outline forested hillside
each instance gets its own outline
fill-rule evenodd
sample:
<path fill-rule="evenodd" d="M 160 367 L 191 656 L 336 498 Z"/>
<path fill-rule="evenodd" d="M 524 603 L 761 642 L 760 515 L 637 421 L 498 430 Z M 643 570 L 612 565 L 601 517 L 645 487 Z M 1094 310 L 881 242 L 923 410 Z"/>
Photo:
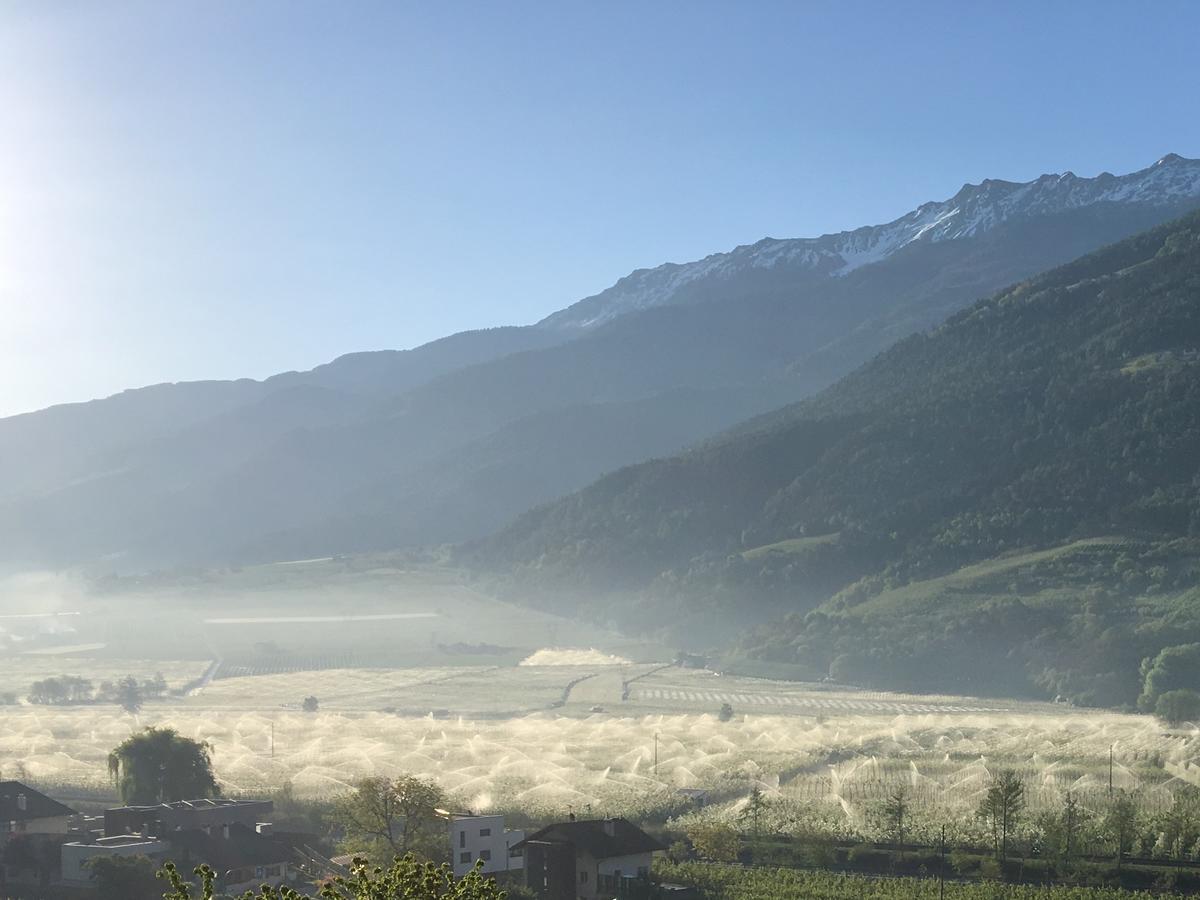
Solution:
<path fill-rule="evenodd" d="M 1143 687 L 1139 664 L 1165 647 L 1200 641 L 1200 216 L 1191 215 L 1025 282 L 959 313 L 933 332 L 910 337 L 810 401 L 773 413 L 687 454 L 625 469 L 558 503 L 536 510 L 472 552 L 514 592 L 632 623 L 713 638 L 713 625 L 773 620 L 741 641 L 743 652 L 842 679 L 880 686 L 1071 696 L 1086 703 L 1131 703 Z"/>

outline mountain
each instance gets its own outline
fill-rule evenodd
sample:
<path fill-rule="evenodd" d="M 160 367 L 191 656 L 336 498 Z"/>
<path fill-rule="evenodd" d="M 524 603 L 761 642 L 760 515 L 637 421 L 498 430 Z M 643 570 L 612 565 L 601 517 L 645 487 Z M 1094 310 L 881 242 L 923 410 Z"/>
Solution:
<path fill-rule="evenodd" d="M 923 206 L 888 225 L 810 240 L 766 241 L 698 262 L 633 273 L 609 289 L 531 326 L 459 334 L 410 351 L 355 354 L 305 373 L 288 373 L 266 380 L 166 385 L 0 421 L 0 562 L 91 563 L 119 568 L 287 558 L 480 538 L 530 507 L 582 487 L 607 470 L 674 452 L 745 419 L 813 394 L 907 334 L 930 327 L 981 296 L 1200 205 L 1200 162 L 1171 156 L 1138 173 L 1117 177 L 1046 176 L 1023 186 L 997 181 L 967 186 L 948 202 Z"/>
<path fill-rule="evenodd" d="M 634 626 L 686 631 L 716 622 L 722 628 L 774 619 L 741 641 L 744 654 L 794 666 L 802 673 L 897 688 L 1070 696 L 1082 702 L 1129 705 L 1141 691 L 1140 663 L 1168 648 L 1200 642 L 1200 214 L 1195 213 L 1016 285 L 959 313 L 933 331 L 909 337 L 821 394 L 743 425 L 685 454 L 623 469 L 560 501 L 532 511 L 470 551 L 476 566 L 503 574 L 501 585 L 561 608 L 578 608 Z"/>

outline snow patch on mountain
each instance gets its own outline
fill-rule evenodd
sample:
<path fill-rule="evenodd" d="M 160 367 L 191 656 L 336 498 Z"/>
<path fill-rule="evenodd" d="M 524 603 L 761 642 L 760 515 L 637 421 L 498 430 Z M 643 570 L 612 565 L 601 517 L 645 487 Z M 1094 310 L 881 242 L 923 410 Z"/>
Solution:
<path fill-rule="evenodd" d="M 538 326 L 559 329 L 587 329 L 629 313 L 671 303 L 692 283 L 713 279 L 728 279 L 749 270 L 785 267 L 798 271 L 811 271 L 814 276 L 840 277 L 884 260 L 905 247 L 920 241 L 934 242 L 956 240 L 980 235 L 1010 220 L 1052 214 L 1102 203 L 1166 205 L 1188 198 L 1200 198 L 1200 161 L 1169 154 L 1147 168 L 1119 177 L 1105 172 L 1093 178 L 1081 178 L 1070 172 L 1044 175 L 1030 182 L 1020 183 L 989 179 L 977 185 L 969 183 L 947 201 L 926 203 L 892 222 L 814 238 L 767 239 L 685 264 L 668 263 L 652 269 L 638 269 L 606 290 L 543 319 Z"/>

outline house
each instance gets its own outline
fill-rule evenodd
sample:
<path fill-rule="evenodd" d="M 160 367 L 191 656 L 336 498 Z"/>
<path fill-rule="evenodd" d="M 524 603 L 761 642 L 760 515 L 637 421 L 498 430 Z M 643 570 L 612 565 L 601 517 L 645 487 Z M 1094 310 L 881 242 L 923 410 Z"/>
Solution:
<path fill-rule="evenodd" d="M 199 830 L 211 832 L 225 825 L 239 824 L 251 827 L 271 820 L 273 816 L 273 802 L 269 800 L 238 800 L 222 798 L 184 800 L 157 804 L 119 807 L 106 810 L 104 814 L 104 832 L 106 836 L 138 833 L 158 835 L 177 830 Z"/>
<path fill-rule="evenodd" d="M 647 885 L 654 854 L 665 849 L 661 843 L 622 817 L 599 820 L 583 820 L 554 824 L 535 832 L 513 848 L 524 853 L 526 885 L 540 900 L 586 900 L 640 894 Z"/>
<path fill-rule="evenodd" d="M 0 847 L 15 835 L 26 834 L 44 834 L 63 835 L 67 834 L 71 817 L 75 815 L 74 810 L 17 781 L 2 781 L 0 785 Z"/>
<path fill-rule="evenodd" d="M 61 869 L 63 883 L 70 885 L 89 885 L 93 876 L 88 864 L 97 857 L 133 857 L 142 856 L 155 861 L 163 860 L 169 848 L 167 843 L 161 840 L 140 835 L 118 835 L 64 843 L 61 849 Z"/>
<path fill-rule="evenodd" d="M 461 877 L 471 871 L 478 862 L 482 860 L 482 871 L 488 875 L 523 869 L 524 860 L 521 853 L 513 849 L 524 837 L 524 832 L 519 830 L 506 830 L 504 815 L 448 814 L 448 824 L 452 863 L 455 876 Z"/>
<path fill-rule="evenodd" d="M 61 851 L 62 878 L 65 885 L 85 886 L 91 879 L 90 861 L 101 856 L 144 856 L 153 860 L 174 860 L 184 872 L 204 862 L 216 871 L 219 890 L 235 895 L 263 884 L 278 886 L 295 875 L 291 862 L 295 854 L 289 842 L 274 839 L 271 823 L 262 821 L 273 813 L 272 801 L 215 799 L 112 808 L 105 811 L 103 835 L 64 844 Z"/>
<path fill-rule="evenodd" d="M 169 856 L 184 872 L 206 862 L 216 871 L 218 892 L 237 895 L 263 884 L 279 886 L 291 877 L 290 862 L 293 855 L 291 848 L 271 838 L 269 825 L 248 826 L 240 823 L 234 823 L 211 830 L 183 829 L 164 833 L 161 839 L 169 845 Z"/>

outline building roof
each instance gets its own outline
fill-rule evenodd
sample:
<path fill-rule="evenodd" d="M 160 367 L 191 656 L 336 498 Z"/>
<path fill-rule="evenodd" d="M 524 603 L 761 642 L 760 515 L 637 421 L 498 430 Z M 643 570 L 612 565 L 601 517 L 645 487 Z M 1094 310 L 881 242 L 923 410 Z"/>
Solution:
<path fill-rule="evenodd" d="M 168 832 L 161 837 L 178 852 L 185 853 L 190 860 L 197 863 L 204 862 L 213 867 L 219 874 L 234 869 L 250 866 L 271 865 L 290 861 L 292 853 L 289 848 L 259 833 L 252 828 L 239 824 L 228 825 L 228 838 L 218 829 L 211 835 L 201 830 L 191 829 Z"/>
<path fill-rule="evenodd" d="M 132 805 L 110 808 L 109 812 L 138 811 L 184 811 L 239 808 L 252 807 L 272 802 L 268 800 L 253 800 L 222 798 L 218 797 L 193 800 L 181 800 L 156 804 L 140 805 Z"/>
<path fill-rule="evenodd" d="M 548 826 L 528 836 L 512 848 L 519 849 L 530 843 L 568 843 L 598 859 L 602 859 L 660 851 L 665 849 L 663 844 L 624 818 L 570 821 Z"/>
<path fill-rule="evenodd" d="M 0 781 L 0 822 L 22 821 L 69 816 L 74 815 L 74 810 L 17 781 Z M 24 801 L 20 799 L 23 795 Z"/>

